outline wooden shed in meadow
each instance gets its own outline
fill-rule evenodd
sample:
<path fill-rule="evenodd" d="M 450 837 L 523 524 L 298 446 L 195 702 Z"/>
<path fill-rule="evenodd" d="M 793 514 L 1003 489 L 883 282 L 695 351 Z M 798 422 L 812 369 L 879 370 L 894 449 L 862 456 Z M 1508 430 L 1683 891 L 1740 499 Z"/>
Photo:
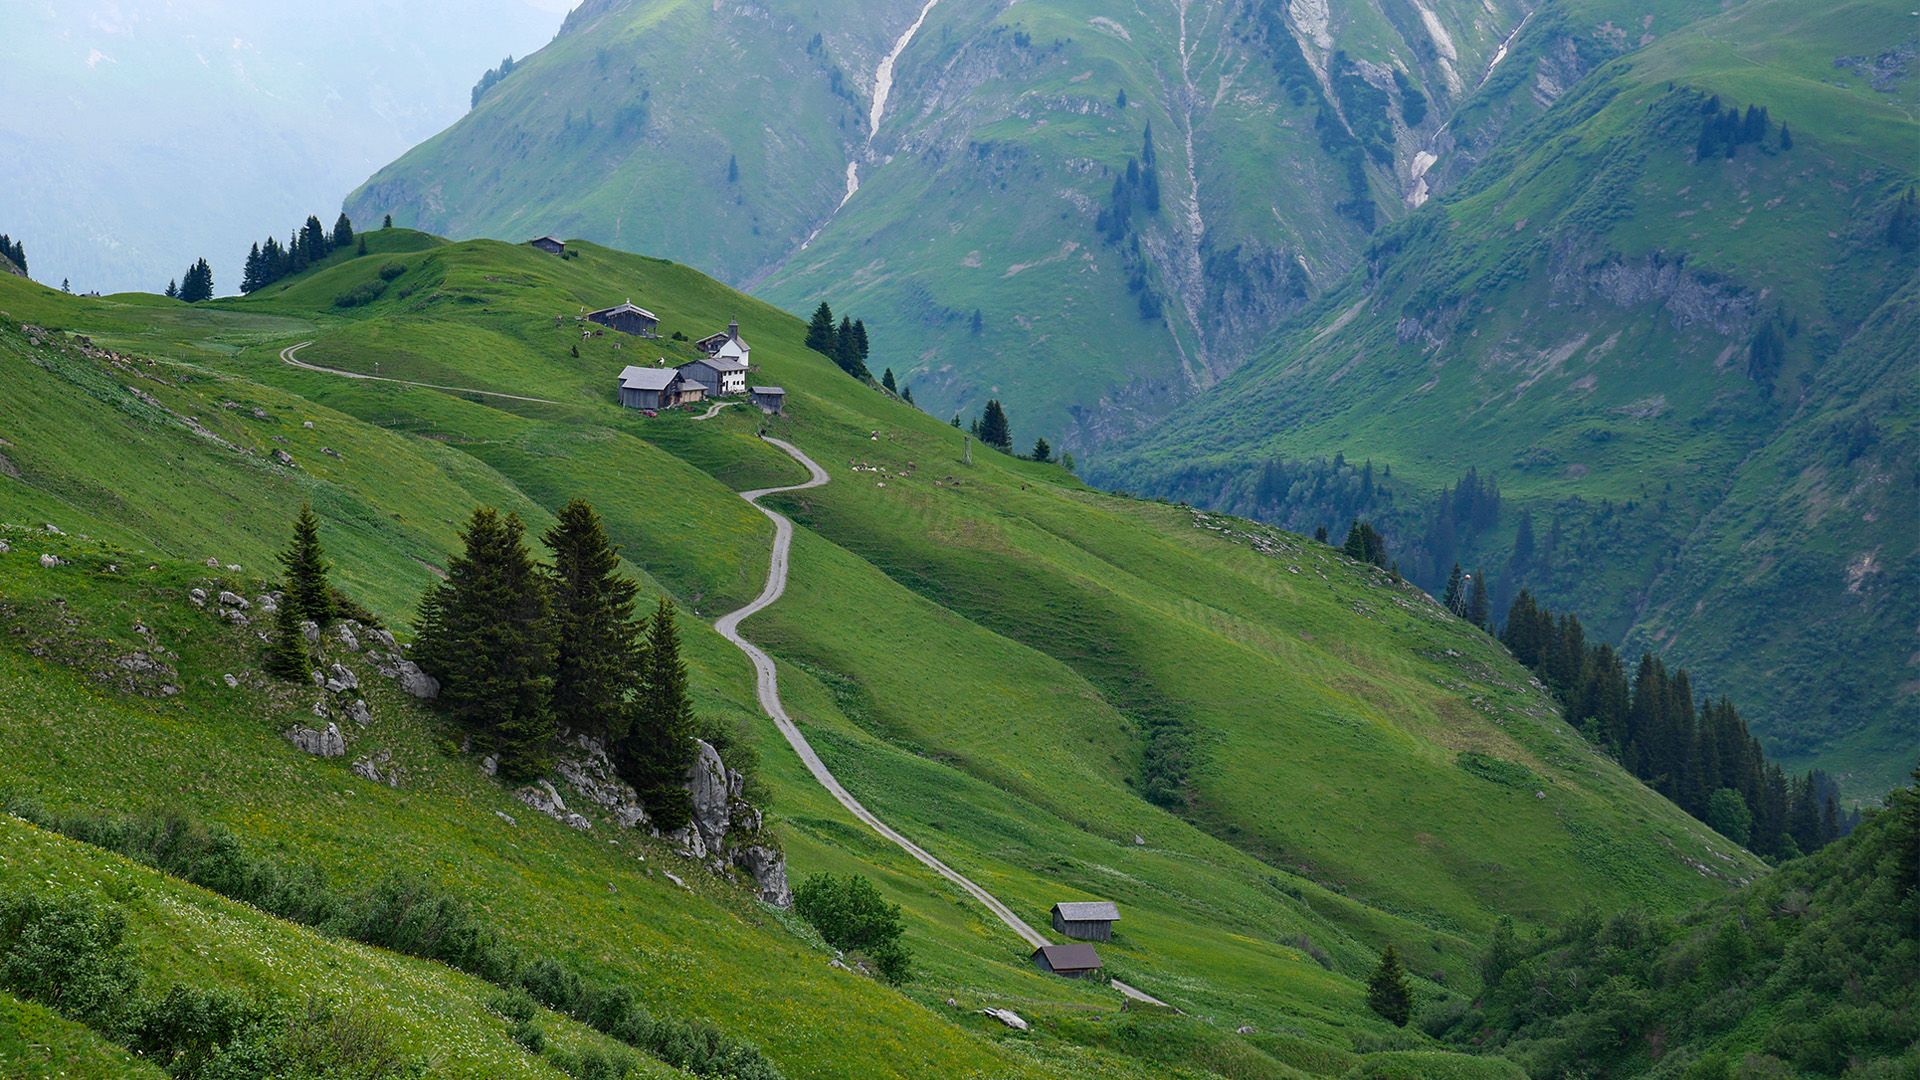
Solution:
<path fill-rule="evenodd" d="M 633 304 L 629 300 L 617 306 L 590 312 L 585 316 L 587 320 L 627 334 L 645 337 L 655 337 L 660 320 L 654 314 Z"/>
<path fill-rule="evenodd" d="M 1103 965 L 1093 946 L 1083 943 L 1069 943 L 1061 945 L 1047 945 L 1036 949 L 1032 955 L 1033 962 L 1040 970 L 1070 978 L 1097 978 Z"/>
<path fill-rule="evenodd" d="M 1055 904 L 1051 911 L 1053 929 L 1067 937 L 1084 940 L 1111 941 L 1112 924 L 1120 919 L 1116 903 L 1102 901 L 1097 902 L 1063 902 Z"/>

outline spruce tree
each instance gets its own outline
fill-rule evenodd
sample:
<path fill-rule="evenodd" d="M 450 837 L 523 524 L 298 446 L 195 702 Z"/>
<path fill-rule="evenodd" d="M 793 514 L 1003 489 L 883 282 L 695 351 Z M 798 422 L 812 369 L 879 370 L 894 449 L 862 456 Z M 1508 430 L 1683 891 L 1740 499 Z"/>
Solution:
<path fill-rule="evenodd" d="M 256 242 L 251 248 L 243 266 L 243 275 L 240 289 L 243 294 L 251 293 L 261 286 L 262 267 L 260 246 Z"/>
<path fill-rule="evenodd" d="M 177 280 L 170 280 L 164 291 L 164 296 L 170 299 L 177 299 L 179 295 Z"/>
<path fill-rule="evenodd" d="M 1483 629 L 1490 629 L 1491 605 L 1484 571 L 1478 571 L 1472 575 L 1472 583 L 1471 596 L 1467 607 L 1466 618 L 1474 625 Z"/>
<path fill-rule="evenodd" d="M 1463 575 L 1459 563 L 1454 562 L 1441 602 L 1446 609 L 1457 616 L 1464 616 L 1466 609 L 1466 599 L 1463 589 Z"/>
<path fill-rule="evenodd" d="M 541 537 L 554 556 L 551 577 L 554 646 L 553 709 L 557 722 L 568 730 L 610 740 L 624 721 L 625 700 L 636 681 L 641 654 L 640 625 L 634 615 L 635 583 L 619 574 L 619 552 L 608 540 L 599 516 L 588 502 L 575 498 L 560 511 L 556 524 Z"/>
<path fill-rule="evenodd" d="M 382 228 L 385 229 L 390 229 L 394 227 L 394 223 L 391 213 L 384 214 Z"/>
<path fill-rule="evenodd" d="M 332 231 L 331 242 L 333 249 L 338 250 L 346 248 L 354 242 L 354 232 L 349 218 L 343 210 L 338 217 Z"/>
<path fill-rule="evenodd" d="M 289 597 L 281 602 L 276 611 L 274 628 L 270 638 L 264 668 L 270 674 L 289 681 L 304 682 L 310 677 L 311 667 L 300 619 Z"/>
<path fill-rule="evenodd" d="M 1397 1026 L 1405 1027 L 1411 1018 L 1412 996 L 1405 972 L 1393 946 L 1389 945 L 1383 954 L 1379 965 L 1369 980 L 1367 1003 L 1373 1011 Z"/>
<path fill-rule="evenodd" d="M 863 368 L 869 356 L 870 347 L 867 332 L 863 320 L 855 319 L 852 326 L 853 351 Z"/>
<path fill-rule="evenodd" d="M 850 374 L 855 373 L 860 366 L 857 348 L 853 333 L 851 320 L 843 315 L 835 334 L 835 342 L 833 355 L 837 363 Z"/>
<path fill-rule="evenodd" d="M 446 580 L 429 591 L 422 601 L 414 660 L 442 683 L 437 704 L 486 747 L 498 753 L 501 772 L 511 779 L 528 779 L 544 770 L 554 729 L 551 701 L 553 656 L 548 595 L 539 570 L 524 544 L 524 528 L 517 516 L 485 507 L 476 510 L 461 535 L 463 552 L 449 560 Z"/>
<path fill-rule="evenodd" d="M 823 300 L 816 309 L 811 319 L 805 340 L 806 347 L 829 357 L 835 357 L 835 329 L 831 307 Z"/>
<path fill-rule="evenodd" d="M 691 818 L 690 796 L 683 783 L 694 760 L 694 717 L 687 690 L 687 671 L 680 656 L 674 604 L 663 596 L 649 623 L 637 690 L 632 700 L 627 730 L 616 746 L 615 763 L 622 776 L 635 788 L 654 825 L 663 832 L 673 832 L 685 826 Z"/>
<path fill-rule="evenodd" d="M 910 385 L 903 385 L 900 392 L 902 400 L 909 405 L 914 404 L 914 399 L 912 394 Z"/>
<path fill-rule="evenodd" d="M 1004 452 L 1011 452 L 1013 443 L 1011 429 L 1005 412 L 1000 402 L 996 399 L 990 399 L 986 405 L 979 423 L 978 437 L 982 443 L 997 448 Z"/>
<path fill-rule="evenodd" d="M 310 620 L 324 628 L 336 618 L 334 595 L 328 579 L 328 570 L 318 538 L 319 523 L 309 504 L 304 504 L 295 523 L 292 543 L 277 557 L 286 574 L 284 607 L 292 609 L 298 618 Z"/>
<path fill-rule="evenodd" d="M 1031 460 L 1047 464 L 1053 460 L 1050 444 L 1042 437 L 1037 439 L 1031 454 Z"/>
<path fill-rule="evenodd" d="M 316 216 L 310 215 L 302 231 L 302 238 L 308 263 L 318 262 L 325 258 L 330 250 L 328 235 L 324 226 Z"/>
<path fill-rule="evenodd" d="M 885 369 L 881 380 L 883 388 L 892 393 L 897 393 L 898 389 L 893 372 L 890 367 Z"/>

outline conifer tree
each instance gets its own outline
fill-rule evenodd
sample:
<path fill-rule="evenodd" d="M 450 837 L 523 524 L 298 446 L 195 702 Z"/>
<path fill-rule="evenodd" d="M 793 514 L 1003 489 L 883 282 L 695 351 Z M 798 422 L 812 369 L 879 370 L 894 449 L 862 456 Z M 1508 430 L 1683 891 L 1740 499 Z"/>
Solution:
<path fill-rule="evenodd" d="M 264 668 L 269 674 L 288 681 L 305 682 L 310 677 L 311 665 L 299 617 L 288 597 L 276 608 L 274 629 L 270 638 Z"/>
<path fill-rule="evenodd" d="M 179 294 L 178 284 L 176 280 L 170 279 L 170 280 L 164 291 L 164 296 L 171 299 L 177 299 Z"/>
<path fill-rule="evenodd" d="M 382 228 L 385 229 L 390 229 L 394 227 L 393 219 L 391 213 L 384 214 Z"/>
<path fill-rule="evenodd" d="M 1454 562 L 1444 592 L 1442 603 L 1446 609 L 1457 616 L 1464 616 L 1466 611 L 1466 599 L 1463 588 L 1463 575 L 1459 563 Z"/>
<path fill-rule="evenodd" d="M 867 331 L 863 320 L 855 319 L 852 326 L 853 351 L 863 368 L 869 356 L 869 343 Z"/>
<path fill-rule="evenodd" d="M 285 606 L 293 609 L 299 618 L 311 620 L 324 629 L 335 619 L 337 614 L 333 591 L 328 580 L 328 570 L 318 538 L 319 523 L 309 504 L 304 504 L 295 523 L 292 544 L 277 557 L 286 573 Z"/>
<path fill-rule="evenodd" d="M 1405 1027 L 1411 1018 L 1412 1000 L 1411 988 L 1394 946 L 1389 945 L 1384 952 L 1379 965 L 1369 980 L 1367 1002 L 1373 1011 L 1397 1026 Z"/>
<path fill-rule="evenodd" d="M 1328 542 L 1328 530 L 1325 524 L 1322 524 L 1315 529 L 1314 539 L 1323 544 Z"/>
<path fill-rule="evenodd" d="M 1052 453 L 1050 444 L 1042 437 L 1036 439 L 1034 447 L 1030 456 L 1032 461 L 1047 463 L 1052 461 Z"/>
<path fill-rule="evenodd" d="M 330 250 L 327 231 L 316 215 L 310 215 L 302 231 L 302 238 L 307 261 L 311 263 L 319 262 L 326 257 Z"/>
<path fill-rule="evenodd" d="M 914 404 L 914 401 L 910 385 L 903 385 L 901 389 L 901 396 L 903 401 L 908 404 Z"/>
<path fill-rule="evenodd" d="M 619 574 L 619 552 L 608 540 L 599 516 L 587 501 L 576 499 L 567 504 L 542 539 L 554 555 L 551 581 L 555 654 L 552 697 L 555 720 L 566 729 L 608 740 L 623 723 L 624 701 L 635 684 L 641 654 L 640 625 L 634 614 L 635 583 Z"/>
<path fill-rule="evenodd" d="M 347 215 L 343 210 L 338 217 L 332 231 L 331 240 L 332 248 L 336 250 L 344 249 L 354 242 L 354 231 Z"/>
<path fill-rule="evenodd" d="M 553 657 L 548 596 L 538 568 L 523 543 L 524 528 L 517 516 L 485 507 L 475 510 L 461 536 L 464 551 L 450 559 L 446 579 L 423 597 L 414 656 L 417 663 L 441 682 L 438 705 L 485 746 L 498 754 L 500 771 L 510 779 L 527 779 L 543 771 L 554 730 L 551 699 Z"/>
<path fill-rule="evenodd" d="M 737 156 L 730 154 L 726 175 L 728 183 L 733 184 L 738 183 L 740 177 Z"/>
<path fill-rule="evenodd" d="M 1472 575 L 1471 596 L 1467 604 L 1466 619 L 1474 625 L 1483 629 L 1490 629 L 1491 605 L 1484 571 L 1478 571 Z"/>
<path fill-rule="evenodd" d="M 1004 452 L 1010 452 L 1013 444 L 1011 431 L 1007 416 L 1000 402 L 996 399 L 990 399 L 987 403 L 979 422 L 977 436 L 983 444 L 997 448 Z"/>
<path fill-rule="evenodd" d="M 614 760 L 622 776 L 635 788 L 654 825 L 663 832 L 673 832 L 687 825 L 691 815 L 690 796 L 683 783 L 694 760 L 694 717 L 688 696 L 686 667 L 680 656 L 674 604 L 663 596 L 649 623 L 637 690 L 632 701 L 626 734 L 618 741 Z"/>
<path fill-rule="evenodd" d="M 251 293 L 261 286 L 262 266 L 260 246 L 256 243 L 252 245 L 244 264 L 240 289 L 243 294 Z"/>
<path fill-rule="evenodd" d="M 806 347 L 829 357 L 835 357 L 835 330 L 832 310 L 827 302 L 822 301 L 816 309 L 811 319 L 805 341 Z"/>
<path fill-rule="evenodd" d="M 854 338 L 851 320 L 843 315 L 835 334 L 835 342 L 833 355 L 836 361 L 842 368 L 850 373 L 854 373 L 859 365 L 858 349 Z"/>
<path fill-rule="evenodd" d="M 890 392 L 897 393 L 898 389 L 893 372 L 890 367 L 885 369 L 881 380 L 883 388 Z"/>

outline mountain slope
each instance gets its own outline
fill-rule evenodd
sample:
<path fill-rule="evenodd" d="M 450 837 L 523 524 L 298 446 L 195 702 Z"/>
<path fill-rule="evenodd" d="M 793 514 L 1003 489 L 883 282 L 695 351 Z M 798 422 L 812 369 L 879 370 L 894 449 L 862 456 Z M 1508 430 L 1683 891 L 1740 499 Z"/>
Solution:
<path fill-rule="evenodd" d="M 4 596 L 58 624 L 62 607 L 121 654 L 145 624 L 181 653 L 182 693 L 156 701 L 99 685 L 10 639 L 0 651 L 33 721 L 10 744 L 0 780 L 61 810 L 157 812 L 171 805 L 232 828 L 249 849 L 319 863 L 348 881 L 398 865 L 479 899 L 505 938 L 631 981 L 656 1013 L 709 1020 L 758 1045 L 790 1076 L 953 1075 L 1288 1075 L 1341 1073 L 1381 1046 L 1387 1027 L 1363 1008 L 1362 979 L 1386 943 L 1418 957 L 1426 994 L 1469 978 L 1475 937 L 1505 912 L 1530 922 L 1560 917 L 1576 897 L 1678 909 L 1756 875 L 1760 866 L 1591 752 L 1496 645 L 1413 592 L 1320 546 L 1250 524 L 1089 492 L 1057 469 L 980 451 L 966 464 L 952 429 L 849 379 L 802 346 L 801 324 L 681 267 L 583 245 L 566 261 L 490 241 L 439 246 L 399 229 L 368 234 L 369 247 L 243 300 L 188 306 L 149 297 L 72 298 L 20 281 L 0 282 L 0 363 L 13 393 L 0 402 L 0 521 L 58 524 L 70 535 L 9 533 Z M 747 896 L 688 866 L 689 895 L 647 871 L 676 864 L 664 847 L 601 824 L 582 835 L 530 814 L 456 750 L 441 723 L 389 690 L 350 752 L 386 745 L 419 779 L 396 792 L 288 750 L 278 732 L 308 704 L 226 689 L 220 675 L 250 665 L 245 638 L 180 603 L 188 583 L 250 572 L 205 569 L 204 560 L 264 568 L 301 500 L 320 511 L 342 586 L 402 629 L 473 502 L 517 510 L 536 532 L 569 496 L 594 500 L 649 596 L 670 593 L 691 614 L 730 610 L 760 590 L 769 528 L 734 492 L 791 481 L 797 471 L 741 409 L 647 420 L 610 402 L 606 384 L 623 364 L 687 345 L 578 335 L 567 314 L 629 292 L 690 337 L 740 316 L 764 378 L 789 388 L 791 416 L 771 423 L 831 471 L 828 487 L 778 499 L 798 524 L 788 595 L 745 628 L 777 658 L 786 704 L 830 767 L 870 808 L 1038 924 L 1060 898 L 1113 897 L 1128 914 L 1105 956 L 1114 970 L 1188 1016 L 1122 1016 L 1112 990 L 1041 977 L 997 921 L 855 822 L 816 785 L 755 710 L 750 670 L 730 645 L 689 617 L 686 646 L 699 709 L 741 752 L 754 748 L 793 873 L 859 871 L 904 907 L 920 974 L 901 994 L 846 973 Z M 298 358 L 317 366 L 544 398 L 550 405 L 350 379 L 282 364 L 281 349 L 310 339 Z M 987 1003 L 1014 1007 L 1038 1026 L 1020 1037 L 969 1011 Z"/>
<path fill-rule="evenodd" d="M 1096 479 L 1309 528 L 1367 515 L 1385 522 L 1405 570 L 1436 591 L 1454 560 L 1494 573 L 1499 598 L 1526 586 L 1632 650 L 1652 649 L 1741 703 L 1775 755 L 1839 772 L 1858 795 L 1885 790 L 1920 748 L 1913 720 L 1916 552 L 1914 409 L 1907 377 L 1919 361 L 1914 243 L 1898 209 L 1915 179 L 1913 95 L 1911 17 L 1891 2 L 1857 2 L 1826 12 L 1755 0 L 1607 65 L 1540 112 L 1454 190 L 1375 239 L 1363 270 L 1292 325 L 1262 358 L 1120 454 L 1095 462 Z M 1500 483 L 1497 521 L 1437 518 L 1433 498 L 1471 469 Z M 1323 461 L 1332 450 L 1370 463 L 1366 497 L 1351 495 L 1358 478 Z M 1727 140 L 1729 107 L 1755 138 Z"/>
<path fill-rule="evenodd" d="M 1381 0 L 1344 4 L 1181 0 L 1124 10 L 1081 0 L 1044 0 L 1012 6 L 975 0 L 865 0 L 830 13 L 786 0 L 716 7 L 651 0 L 594 0 L 460 123 L 375 175 L 346 204 L 361 221 L 392 211 L 401 222 L 444 233 L 522 240 L 547 230 L 663 253 L 803 312 L 825 297 L 876 328 L 876 371 L 891 366 L 933 413 L 976 412 L 991 395 L 1008 400 L 1018 434 L 1079 450 L 1136 429 L 1233 369 L 1282 320 L 1353 267 L 1371 230 L 1421 190 L 1422 155 L 1525 14 L 1521 3 Z M 895 53 L 882 109 L 875 107 L 883 62 Z"/>

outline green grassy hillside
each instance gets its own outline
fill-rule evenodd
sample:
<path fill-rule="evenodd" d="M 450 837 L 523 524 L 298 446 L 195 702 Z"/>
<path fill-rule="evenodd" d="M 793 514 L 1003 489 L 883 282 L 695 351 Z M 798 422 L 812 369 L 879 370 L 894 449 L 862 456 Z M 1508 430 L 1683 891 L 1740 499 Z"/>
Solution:
<path fill-rule="evenodd" d="M 1521 125 L 1459 187 L 1374 239 L 1363 270 L 1296 322 L 1259 360 L 1122 453 L 1094 463 L 1098 480 L 1308 528 L 1323 522 L 1343 530 L 1348 511 L 1381 518 L 1408 570 L 1438 590 L 1453 559 L 1491 571 L 1505 596 L 1524 585 L 1634 652 L 1649 648 L 1740 703 L 1776 757 L 1833 771 L 1855 797 L 1884 792 L 1920 752 L 1913 716 L 1916 579 L 1912 373 L 1919 358 L 1914 245 L 1895 215 L 1919 174 L 1911 52 L 1916 30 L 1905 7 L 1877 0 L 1820 9 L 1754 0 L 1606 65 Z M 1335 451 L 1390 471 L 1393 500 L 1335 502 L 1293 482 Z M 1504 508 L 1495 523 L 1434 525 L 1432 497 L 1472 468 L 1498 477 Z M 1752 140 L 1730 144 L 1710 129 L 1727 109 L 1765 108 Z M 1530 517 L 1533 555 L 1514 554 L 1521 517 Z"/>
<path fill-rule="evenodd" d="M 584 5 L 554 42 L 519 66 L 462 121 L 379 172 L 346 200 L 356 221 L 395 220 L 448 235 L 523 240 L 547 231 L 667 255 L 803 313 L 824 298 L 863 317 L 877 334 L 874 372 L 890 366 L 936 414 L 976 413 L 990 396 L 1007 401 L 1024 447 L 1038 434 L 1075 452 L 1137 429 L 1234 368 L 1288 314 L 1342 279 L 1376 226 L 1397 217 L 1419 184 L 1417 162 L 1475 88 L 1527 6 L 1511 2 L 1226 3 L 1217 0 L 1127 8 L 1083 0 L 1040 0 L 1013 6 L 976 0 L 868 0 L 827 10 L 786 0 L 740 11 L 673 0 L 612 0 Z M 925 22 L 900 54 L 878 130 L 870 129 L 880 60 L 925 10 Z M 861 184 L 848 200 L 849 166 Z"/>
<path fill-rule="evenodd" d="M 251 854 L 319 870 L 343 888 L 401 868 L 473 901 L 508 943 L 624 982 L 655 1015 L 711 1023 L 758 1046 L 789 1076 L 1337 1076 L 1386 1051 L 1441 1049 L 1366 1012 L 1362 981 L 1387 943 L 1414 958 L 1423 999 L 1444 1000 L 1472 986 L 1476 941 L 1500 914 L 1547 923 L 1582 901 L 1677 911 L 1759 874 L 1761 866 L 1592 753 L 1499 647 L 1413 591 L 1318 545 L 1247 522 L 1091 492 L 1060 470 L 975 449 L 969 465 L 953 429 L 848 378 L 803 347 L 800 323 L 680 266 L 584 245 L 567 261 L 493 241 L 444 244 L 397 229 L 368 234 L 369 256 L 346 256 L 246 299 L 188 306 L 147 296 L 73 298 L 15 279 L 0 283 L 0 516 L 11 551 L 0 555 L 0 677 L 9 701 L 0 784 L 58 813 L 183 814 L 230 829 Z M 611 335 L 581 339 L 573 314 L 629 295 L 693 338 L 739 316 L 763 380 L 787 387 L 792 415 L 769 424 L 829 468 L 830 486 L 779 500 L 799 524 L 788 595 L 745 628 L 777 657 L 787 704 L 827 763 L 866 805 L 1041 926 L 1055 900 L 1108 896 L 1126 911 L 1109 965 L 1182 1014 L 1127 1012 L 1113 990 L 1040 976 L 1005 928 L 850 817 L 815 784 L 754 706 L 749 665 L 691 618 L 686 647 L 700 713 L 753 747 L 793 873 L 860 871 L 904 908 L 919 975 L 900 991 L 831 967 L 816 938 L 653 842 L 600 825 L 580 834 L 525 809 L 457 750 L 442 723 L 372 676 L 375 719 L 338 762 L 303 757 L 279 736 L 312 702 L 257 678 L 253 639 L 183 601 L 192 586 L 264 589 L 289 519 L 303 500 L 320 512 L 340 584 L 402 632 L 474 503 L 517 510 L 537 532 L 568 497 L 591 498 L 643 586 L 707 620 L 759 591 L 771 528 L 733 492 L 796 478 L 794 463 L 754 437 L 763 420 L 738 406 L 704 422 L 679 412 L 650 421 L 611 402 L 615 372 L 688 347 Z M 130 693 L 114 660 L 164 643 L 177 694 Z M 306 364 L 541 399 L 534 402 L 341 377 L 282 364 L 280 350 L 303 340 Z M 411 777 L 397 791 L 350 775 L 347 759 L 388 750 Z M 1009 1006 L 1036 1024 L 1019 1035 L 976 1013 Z"/>

